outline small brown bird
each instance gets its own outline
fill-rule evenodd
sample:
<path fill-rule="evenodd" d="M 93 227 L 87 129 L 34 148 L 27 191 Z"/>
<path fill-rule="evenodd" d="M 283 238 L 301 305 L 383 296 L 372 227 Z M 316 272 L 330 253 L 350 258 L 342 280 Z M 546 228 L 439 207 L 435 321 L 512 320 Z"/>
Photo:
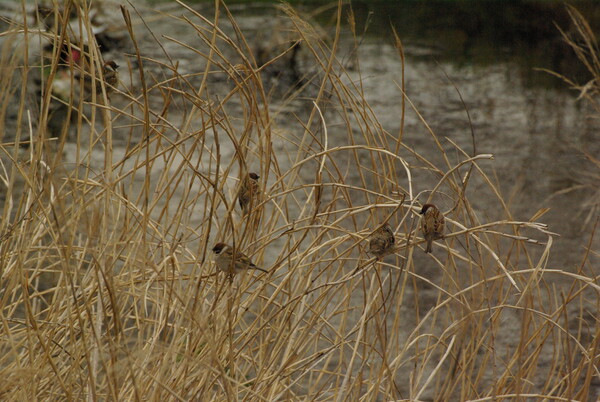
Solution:
<path fill-rule="evenodd" d="M 240 252 L 233 250 L 233 248 L 225 243 L 219 242 L 211 249 L 216 256 L 215 261 L 216 265 L 219 270 L 230 274 L 235 274 L 252 269 L 259 270 L 263 272 L 269 272 L 256 266 L 246 255 Z"/>
<path fill-rule="evenodd" d="M 395 241 L 395 237 L 391 227 L 387 222 L 384 225 L 377 229 L 370 235 L 369 240 L 369 244 L 368 253 L 373 255 L 378 258 L 382 258 L 389 254 L 393 252 Z"/>
<path fill-rule="evenodd" d="M 117 85 L 119 81 L 119 75 L 117 71 L 119 67 L 113 60 L 109 60 L 104 63 L 100 74 L 104 82 L 107 95 L 113 92 Z M 92 99 L 92 81 L 87 73 L 83 83 L 85 92 L 88 94 L 86 100 Z M 97 77 L 95 80 L 95 91 L 97 95 L 102 94 L 102 85 L 99 79 Z"/>
<path fill-rule="evenodd" d="M 106 85 L 106 89 L 107 93 L 112 91 L 117 85 L 119 81 L 119 76 L 117 70 L 119 67 L 114 60 L 109 60 L 104 63 L 102 70 L 102 74 L 104 81 Z M 101 94 L 101 87 L 99 91 Z"/>
<path fill-rule="evenodd" d="M 445 220 L 441 211 L 433 204 L 424 204 L 419 214 L 423 215 L 421 225 L 423 236 L 427 242 L 426 253 L 430 253 L 432 250 L 432 244 L 434 240 L 442 239 L 444 237 L 443 232 L 444 232 Z"/>
<path fill-rule="evenodd" d="M 258 206 L 260 202 L 260 195 L 261 191 L 260 189 L 259 176 L 255 173 L 251 172 L 244 177 L 241 181 L 239 190 L 237 198 L 244 215 L 248 214 L 251 210 L 254 206 L 254 208 Z"/>

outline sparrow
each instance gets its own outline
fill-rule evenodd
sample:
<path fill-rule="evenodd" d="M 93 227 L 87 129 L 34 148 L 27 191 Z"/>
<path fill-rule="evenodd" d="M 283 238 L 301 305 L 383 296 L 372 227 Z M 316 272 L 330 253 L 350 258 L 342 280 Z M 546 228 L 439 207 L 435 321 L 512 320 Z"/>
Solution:
<path fill-rule="evenodd" d="M 391 227 L 387 222 L 384 225 L 377 229 L 370 235 L 369 240 L 369 244 L 368 253 L 373 255 L 377 257 L 377 258 L 381 258 L 392 252 L 394 247 L 395 241 L 395 237 Z"/>
<path fill-rule="evenodd" d="M 230 246 L 220 241 L 219 243 L 215 244 L 212 250 L 215 255 L 215 262 L 218 269 L 223 272 L 231 274 L 235 274 L 246 271 L 249 269 L 259 270 L 263 272 L 269 272 L 256 266 L 246 255 L 238 251 L 236 251 Z"/>
<path fill-rule="evenodd" d="M 427 242 L 426 253 L 430 253 L 432 250 L 432 244 L 434 240 L 442 239 L 444 237 L 443 232 L 444 232 L 445 220 L 441 211 L 433 204 L 424 204 L 419 214 L 423 215 L 421 225 L 423 236 Z"/>
<path fill-rule="evenodd" d="M 100 72 L 101 77 L 104 82 L 107 95 L 114 91 L 119 81 L 119 75 L 117 71 L 119 67 L 116 62 L 112 60 L 107 60 L 109 61 L 104 62 L 103 66 Z M 86 76 L 83 83 L 85 91 L 90 94 L 87 98 L 87 100 L 92 98 L 91 94 L 92 88 L 92 81 L 90 77 Z M 96 77 L 95 84 L 95 90 L 98 95 L 102 93 L 102 85 L 99 79 Z"/>
<path fill-rule="evenodd" d="M 114 60 L 109 60 L 104 63 L 102 70 L 102 75 L 104 79 L 106 86 L 107 93 L 113 90 L 117 85 L 119 81 L 119 76 L 117 70 L 119 67 Z M 98 91 L 101 92 L 101 88 L 96 88 L 100 90 Z"/>
<path fill-rule="evenodd" d="M 237 197 L 240 206 L 242 210 L 244 215 L 248 214 L 251 211 L 252 207 L 256 207 L 260 202 L 260 185 L 258 180 L 259 176 L 255 173 L 251 172 L 246 175 L 241 181 L 240 186 Z"/>

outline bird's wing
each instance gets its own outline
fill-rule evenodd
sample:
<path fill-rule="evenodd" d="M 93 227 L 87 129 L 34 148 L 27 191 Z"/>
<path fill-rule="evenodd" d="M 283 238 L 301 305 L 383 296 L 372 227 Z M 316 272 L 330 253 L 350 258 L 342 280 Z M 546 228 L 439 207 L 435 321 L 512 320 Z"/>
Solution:
<path fill-rule="evenodd" d="M 237 253 L 236 254 L 236 266 L 239 268 L 244 269 L 253 268 L 257 267 L 255 265 L 245 254 L 239 252 Z"/>

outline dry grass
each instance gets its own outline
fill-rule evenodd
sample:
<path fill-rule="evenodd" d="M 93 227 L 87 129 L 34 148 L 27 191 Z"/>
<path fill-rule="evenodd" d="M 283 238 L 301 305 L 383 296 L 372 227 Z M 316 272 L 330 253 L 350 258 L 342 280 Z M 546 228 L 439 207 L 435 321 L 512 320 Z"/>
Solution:
<path fill-rule="evenodd" d="M 493 157 L 454 147 L 452 155 L 444 151 L 448 142 L 429 129 L 436 164 L 402 142 L 405 132 L 387 133 L 364 97 L 359 73 L 346 71 L 337 55 L 343 13 L 338 9 L 336 31 L 329 40 L 291 9 L 283 9 L 313 68 L 303 79 L 306 89 L 294 87 L 277 103 L 269 93 L 246 38 L 223 3 L 213 15 L 202 15 L 181 3 L 162 19 L 197 31 L 193 44 L 176 37 L 143 36 L 165 50 L 163 59 L 144 54 L 140 33 L 152 31 L 152 23 L 142 23 L 131 5 L 122 9 L 133 51 L 120 73 L 137 85 L 123 85 L 108 99 L 104 90 L 87 103 L 75 94 L 79 87 L 73 77 L 71 97 L 62 100 L 45 90 L 31 95 L 33 78 L 44 62 L 49 72 L 41 86 L 49 89 L 57 75 L 59 58 L 16 57 L 15 46 L 27 51 L 25 43 L 69 37 L 72 43 L 81 43 L 64 22 L 53 36 L 17 22 L 4 35 L 1 82 L 4 135 L 0 149 L 3 200 L 0 258 L 1 325 L 0 396 L 16 400 L 57 399 L 122 400 L 504 400 L 508 399 L 589 400 L 598 381 L 600 284 L 586 253 L 576 271 L 546 265 L 555 235 L 540 222 L 544 209 L 527 221 L 515 221 L 481 161 Z M 231 282 L 216 272 L 209 251 L 218 240 L 234 244 L 270 272 L 240 275 Z M 266 191 L 260 224 L 243 222 L 234 198 L 239 171 L 258 171 Z M 417 211 L 430 198 L 454 205 L 446 214 L 448 237 L 436 243 L 432 255 L 424 255 Z M 365 254 L 365 237 L 383 221 L 390 221 L 400 244 L 397 254 L 378 263 Z M 468 197 L 470 184 L 476 180 L 498 195 L 497 207 L 506 217 L 493 223 L 481 220 Z M 183 73 L 166 48 L 192 51 L 199 61 L 194 73 Z M 60 102 L 68 114 L 57 138 L 52 137 L 47 125 Z M 414 105 L 403 94 L 404 82 L 397 82 L 399 119 Z M 89 46 L 90 73 L 95 76 L 102 66 L 97 46 Z M 228 77 L 228 93 L 215 94 L 209 77 Z M 75 9 L 84 31 L 91 31 L 88 8 Z M 285 112 L 295 101 L 306 105 L 306 114 Z M 419 171 L 436 180 L 433 186 L 415 181 Z M 291 44 L 270 59 L 282 58 L 295 47 Z M 16 117 L 6 114 L 11 102 L 18 105 Z"/>
<path fill-rule="evenodd" d="M 592 112 L 592 119 L 600 115 L 600 105 L 599 101 L 600 87 L 600 51 L 597 40 L 591 28 L 586 20 L 577 9 L 571 6 L 566 7 L 574 28 L 568 33 L 558 27 L 565 41 L 573 51 L 580 62 L 588 71 L 590 79 L 584 83 L 579 83 L 568 77 L 553 71 L 542 69 L 541 70 L 560 78 L 572 89 L 579 93 L 578 100 L 583 101 L 589 106 Z M 600 160 L 585 149 L 579 149 L 589 162 L 590 170 L 573 174 L 574 185 L 559 192 L 554 195 L 562 195 L 569 192 L 581 191 L 583 195 L 583 201 L 581 205 L 581 211 L 587 211 L 586 225 L 593 224 L 594 219 L 600 214 Z"/>

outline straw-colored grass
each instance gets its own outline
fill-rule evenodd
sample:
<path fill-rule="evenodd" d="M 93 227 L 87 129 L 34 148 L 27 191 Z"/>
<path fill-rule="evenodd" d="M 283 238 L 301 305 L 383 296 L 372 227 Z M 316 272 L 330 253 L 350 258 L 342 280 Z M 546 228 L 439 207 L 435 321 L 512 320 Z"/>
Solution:
<path fill-rule="evenodd" d="M 484 162 L 494 157 L 463 149 L 428 129 L 433 145 L 430 155 L 421 155 L 402 142 L 407 132 L 387 132 L 364 97 L 360 72 L 348 71 L 338 56 L 344 12 L 338 7 L 334 32 L 328 37 L 292 9 L 283 7 L 290 40 L 263 65 L 257 65 L 247 37 L 222 2 L 211 14 L 202 14 L 182 3 L 159 15 L 127 5 L 117 17 L 127 33 L 129 47 L 120 70 L 123 83 L 110 95 L 105 89 L 84 102 L 74 65 L 62 67 L 57 51 L 48 59 L 33 51 L 42 41 L 75 45 L 91 35 L 89 5 L 74 6 L 83 35 L 72 32 L 62 8 L 56 15 L 57 33 L 42 32 L 19 12 L 3 36 L 1 89 L 3 133 L 1 148 L 2 213 L 0 255 L 0 379 L 0 398 L 15 400 L 359 400 L 590 400 L 598 380 L 600 285 L 585 253 L 577 270 L 547 265 L 555 235 L 541 221 L 544 209 L 527 221 L 514 220 Z M 292 53 L 298 40 L 308 61 L 300 87 L 291 85 L 284 95 L 270 92 L 261 72 Z M 215 269 L 210 250 L 218 240 L 233 244 L 269 273 L 251 272 L 230 279 Z M 426 255 L 419 227 L 419 207 L 429 200 L 446 204 L 447 238 L 435 243 L 433 254 Z M 266 193 L 251 219 L 242 219 L 235 197 L 240 172 L 257 171 Z M 378 262 L 365 253 L 368 234 L 386 220 L 397 232 L 397 254 Z M 472 208 L 470 185 L 475 181 L 496 195 L 502 220 L 487 222 Z M 63 99 L 48 89 L 66 67 L 71 94 Z M 404 94 L 405 82 L 389 82 L 397 87 L 399 121 L 409 109 L 420 114 Z M 193 36 L 155 35 L 157 21 L 195 31 Z M 88 73 L 96 77 L 102 66 L 101 51 L 90 41 Z M 184 65 L 173 53 L 193 55 L 194 62 Z M 399 58 L 404 61 L 400 38 L 395 39 Z M 424 171 L 430 181 L 418 182 Z"/>

